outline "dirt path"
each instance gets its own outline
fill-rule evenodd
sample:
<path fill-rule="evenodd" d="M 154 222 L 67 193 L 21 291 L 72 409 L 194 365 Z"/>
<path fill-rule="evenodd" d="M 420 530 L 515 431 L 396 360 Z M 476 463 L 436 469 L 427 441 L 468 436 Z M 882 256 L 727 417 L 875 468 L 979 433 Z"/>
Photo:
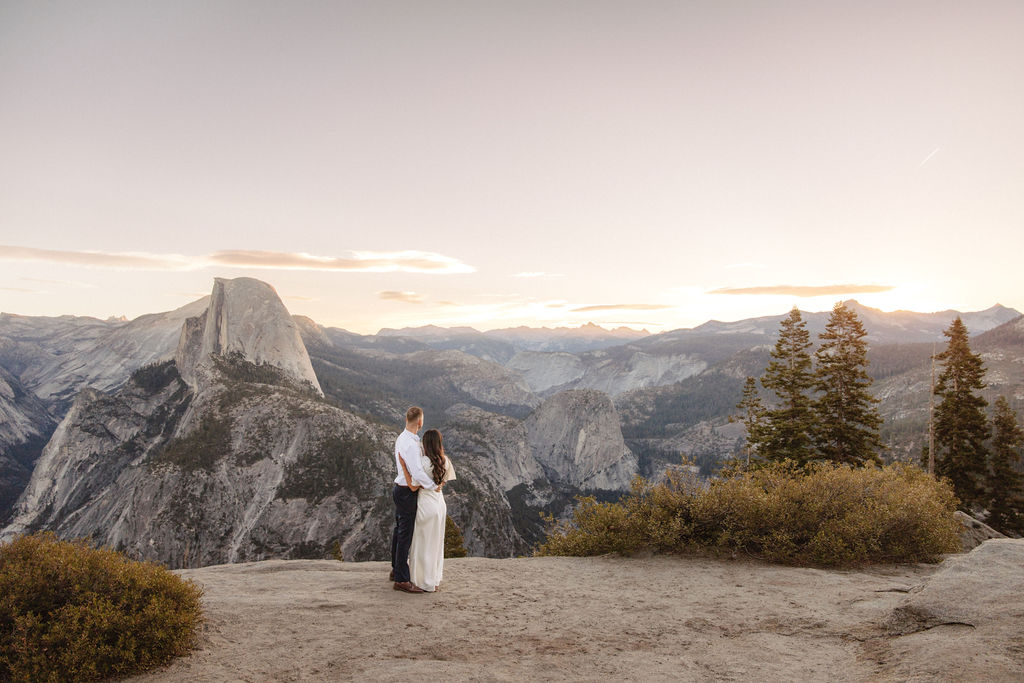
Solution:
<path fill-rule="evenodd" d="M 878 625 L 910 590 L 937 570 L 935 566 L 917 565 L 844 572 L 770 566 L 754 562 L 687 557 L 605 558 L 458 559 L 446 561 L 444 584 L 437 594 L 412 596 L 392 590 L 385 562 L 343 563 L 332 561 L 272 561 L 180 571 L 205 587 L 208 620 L 199 650 L 162 671 L 135 679 L 139 681 L 402 680 L 424 673 L 441 679 L 489 681 L 606 680 L 760 681 L 783 680 L 870 680 L 876 678 Z"/>

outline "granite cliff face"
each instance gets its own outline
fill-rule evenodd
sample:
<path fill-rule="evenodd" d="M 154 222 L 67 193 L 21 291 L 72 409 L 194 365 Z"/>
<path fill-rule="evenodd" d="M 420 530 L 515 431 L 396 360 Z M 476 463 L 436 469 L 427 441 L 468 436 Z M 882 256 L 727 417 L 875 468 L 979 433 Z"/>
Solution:
<path fill-rule="evenodd" d="M 0 525 L 7 519 L 11 506 L 26 484 L 36 461 L 60 418 L 66 414 L 78 392 L 88 386 L 108 392 L 122 386 L 133 371 L 144 365 L 172 358 L 177 345 L 183 320 L 202 311 L 207 306 L 205 298 L 174 311 L 142 316 L 130 322 L 66 316 L 48 318 L 0 314 L 0 381 L 6 388 L 0 387 Z"/>
<path fill-rule="evenodd" d="M 13 504 L 29 480 L 37 455 L 54 429 L 56 423 L 43 403 L 23 387 L 16 377 L 0 367 L 0 526 L 6 522 Z"/>
<path fill-rule="evenodd" d="M 63 536 L 88 536 L 137 556 L 181 567 L 275 556 L 322 556 L 335 544 L 348 558 L 378 556 L 388 533 L 386 483 L 390 477 L 392 432 L 325 403 L 293 321 L 270 287 L 258 281 L 217 281 L 209 310 L 181 323 L 176 358 L 140 368 L 123 387 L 110 393 L 88 388 L 81 392 L 47 444 L 4 536 L 47 528 Z"/>
<path fill-rule="evenodd" d="M 551 480 L 586 490 L 626 490 L 637 471 L 637 460 L 624 443 L 618 416 L 610 398 L 602 392 L 590 390 L 573 390 L 559 393 L 546 401 L 526 419 L 524 426 L 528 436 L 529 449 Z"/>
<path fill-rule="evenodd" d="M 238 358 L 250 363 L 274 367 L 301 386 L 308 385 L 318 396 L 323 394 L 296 324 L 271 286 L 253 278 L 238 278 L 231 280 L 216 277 L 208 308 L 200 315 L 187 320 L 182 328 L 175 356 L 175 362 L 184 381 L 195 389 L 216 358 Z"/>

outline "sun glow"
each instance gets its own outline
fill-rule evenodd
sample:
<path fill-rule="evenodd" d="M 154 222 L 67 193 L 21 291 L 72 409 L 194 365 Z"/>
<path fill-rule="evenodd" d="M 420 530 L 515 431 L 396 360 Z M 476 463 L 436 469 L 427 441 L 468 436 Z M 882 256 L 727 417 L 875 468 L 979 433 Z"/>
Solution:
<path fill-rule="evenodd" d="M 950 300 L 947 292 L 935 289 L 922 284 L 913 283 L 895 285 L 891 290 L 884 292 L 865 294 L 854 297 L 862 304 L 888 312 L 901 310 L 925 313 L 940 311 L 958 307 L 956 302 Z"/>

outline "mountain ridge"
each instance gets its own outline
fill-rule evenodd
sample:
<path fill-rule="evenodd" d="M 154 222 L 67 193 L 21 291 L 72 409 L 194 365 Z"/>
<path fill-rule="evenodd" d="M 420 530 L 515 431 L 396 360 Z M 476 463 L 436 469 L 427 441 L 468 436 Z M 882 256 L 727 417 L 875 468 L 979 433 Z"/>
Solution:
<path fill-rule="evenodd" d="M 705 475 L 741 448 L 742 428 L 728 422 L 744 377 L 761 373 L 781 316 L 697 326 L 574 351 L 529 349 L 538 342 L 556 350 L 565 339 L 504 340 L 469 328 L 430 328 L 426 339 L 397 335 L 359 335 L 289 313 L 270 285 L 248 278 L 216 279 L 211 294 L 176 310 L 126 321 L 0 316 L 0 370 L 10 391 L 0 391 L 0 426 L 18 438 L 0 441 L 0 485 L 9 497 L 23 492 L 39 469 L 32 496 L 39 502 L 52 483 L 61 480 L 59 504 L 63 517 L 37 523 L 66 533 L 95 534 L 129 513 L 120 497 L 168 525 L 171 500 L 133 476 L 142 467 L 182 500 L 172 504 L 177 513 L 213 526 L 206 504 L 232 522 L 226 549 L 205 530 L 183 554 L 166 531 L 154 549 L 176 563 L 231 561 L 249 558 L 315 556 L 337 541 L 346 557 L 368 558 L 380 553 L 388 532 L 388 501 L 344 488 L 345 477 L 332 461 L 340 453 L 349 477 L 371 490 L 388 480 L 396 418 L 412 403 L 425 406 L 429 426 L 440 426 L 464 476 L 451 488 L 450 513 L 462 527 L 471 553 L 501 556 L 525 552 L 542 531 L 537 512 L 563 515 L 580 492 L 615 499 L 635 472 L 654 477 L 683 453 L 696 459 Z M 862 306 L 868 329 L 884 322 L 882 338 L 904 340 L 897 344 L 872 344 L 872 369 L 887 421 L 882 433 L 895 456 L 906 459 L 918 448 L 922 406 L 926 406 L 926 359 L 946 324 L 944 313 L 895 315 Z M 1024 319 L 1005 307 L 961 314 L 977 320 L 973 337 L 991 369 L 992 390 L 1013 390 L 1024 350 Z M 146 557 L 139 533 L 120 524 L 110 540 Z M 54 455 L 71 442 L 78 455 L 54 467 Z M 219 492 L 205 504 L 192 493 L 196 487 Z M 105 502 L 85 510 L 80 505 L 103 492 Z M 808 326 L 823 326 L 826 313 L 813 313 Z M 549 328 L 507 328 L 543 336 Z M 87 453 L 107 453 L 105 467 Z M 302 528 L 303 515 L 315 520 L 315 529 Z M 31 436 L 18 425 L 41 425 Z"/>

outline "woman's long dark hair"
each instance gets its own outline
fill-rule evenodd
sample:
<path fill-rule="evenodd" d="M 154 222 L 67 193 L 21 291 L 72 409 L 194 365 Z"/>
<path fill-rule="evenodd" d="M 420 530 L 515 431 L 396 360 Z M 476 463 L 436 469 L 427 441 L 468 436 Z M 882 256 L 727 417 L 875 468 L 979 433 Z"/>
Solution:
<path fill-rule="evenodd" d="M 430 460 L 432 467 L 432 478 L 436 484 L 440 484 L 443 480 L 446 469 L 446 464 L 442 438 L 440 432 L 435 429 L 430 429 L 423 434 L 422 441 L 424 452 Z"/>

